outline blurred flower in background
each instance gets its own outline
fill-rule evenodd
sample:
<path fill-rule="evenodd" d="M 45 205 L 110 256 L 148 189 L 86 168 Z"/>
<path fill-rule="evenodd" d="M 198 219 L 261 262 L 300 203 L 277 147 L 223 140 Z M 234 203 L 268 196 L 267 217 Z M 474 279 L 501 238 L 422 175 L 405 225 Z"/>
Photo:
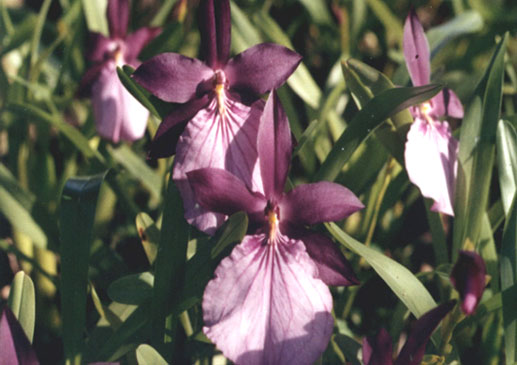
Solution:
<path fill-rule="evenodd" d="M 450 279 L 453 285 L 460 295 L 461 303 L 461 309 L 466 315 L 470 315 L 474 313 L 477 306 L 481 299 L 486 283 L 486 266 L 484 261 L 480 255 L 472 251 L 461 251 L 451 273 Z"/>

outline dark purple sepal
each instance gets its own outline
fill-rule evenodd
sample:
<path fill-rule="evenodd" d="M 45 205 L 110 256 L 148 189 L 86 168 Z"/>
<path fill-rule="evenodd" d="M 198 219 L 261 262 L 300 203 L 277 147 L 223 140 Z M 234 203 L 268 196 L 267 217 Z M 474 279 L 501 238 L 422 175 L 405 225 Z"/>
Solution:
<path fill-rule="evenodd" d="M 456 302 L 454 300 L 442 304 L 424 314 L 417 320 L 408 336 L 407 340 L 399 354 L 395 362 L 395 365 L 419 365 L 425 353 L 425 347 L 429 340 L 431 335 L 441 321 L 453 308 Z"/>
<path fill-rule="evenodd" d="M 348 286 L 357 285 L 360 283 L 350 263 L 332 241 L 331 239 L 321 234 L 313 232 L 304 229 L 299 232 L 289 235 L 290 237 L 297 238 L 303 241 L 306 248 L 307 252 L 318 268 L 318 276 L 325 284 L 333 286 Z"/>
<path fill-rule="evenodd" d="M 382 327 L 376 336 L 369 336 L 364 338 L 362 346 L 363 361 L 364 365 L 389 365 L 393 364 L 392 353 L 392 341 L 390 336 L 387 331 Z"/>
<path fill-rule="evenodd" d="M 214 0 L 202 0 L 199 6 L 198 21 L 200 30 L 201 42 L 201 51 L 208 66 L 214 69 L 216 68 L 218 60 L 217 43 L 217 35 L 215 11 L 215 7 Z"/>
<path fill-rule="evenodd" d="M 100 62 L 105 60 L 109 57 L 109 53 L 114 51 L 111 48 L 114 40 L 108 38 L 101 34 L 96 32 L 91 32 L 88 36 L 88 43 L 86 49 L 86 57 L 89 61 L 94 62 Z"/>
<path fill-rule="evenodd" d="M 207 80 L 213 76 L 213 70 L 208 67 L 201 61 L 174 53 L 162 53 L 141 64 L 132 75 L 133 79 L 154 95 L 167 102 L 184 103 L 196 97 L 199 87 Z"/>
<path fill-rule="evenodd" d="M 200 109 L 205 108 L 209 103 L 211 99 L 210 95 L 205 95 L 202 97 L 177 106 L 169 115 L 167 115 L 159 126 L 151 144 L 148 154 L 148 158 L 152 159 L 168 157 L 175 154 L 177 142 L 185 127 L 188 121 L 192 119 L 196 115 Z"/>
<path fill-rule="evenodd" d="M 297 53 L 281 45 L 270 43 L 261 43 L 250 48 L 230 59 L 224 68 L 225 73 L 232 89 L 258 95 L 280 87 L 295 70 L 303 58 Z"/>
<path fill-rule="evenodd" d="M 450 278 L 453 285 L 460 295 L 462 311 L 467 315 L 473 314 L 482 296 L 486 283 L 486 266 L 484 261 L 480 255 L 472 251 L 460 251 L 458 258 L 452 270 Z"/>
<path fill-rule="evenodd" d="M 257 150 L 265 196 L 269 199 L 280 197 L 284 188 L 288 172 L 291 156 L 292 145 L 288 119 L 275 91 L 272 91 L 267 100 L 260 122 L 257 139 Z"/>
<path fill-rule="evenodd" d="M 128 35 L 125 40 L 126 45 L 125 50 L 124 58 L 130 62 L 137 59 L 138 56 L 142 49 L 153 39 L 160 34 L 162 29 L 158 27 L 145 27 L 137 30 L 135 32 Z"/>
<path fill-rule="evenodd" d="M 124 38 L 127 32 L 129 20 L 129 0 L 108 0 L 107 12 L 108 24 L 111 38 Z"/>
<path fill-rule="evenodd" d="M 244 211 L 248 213 L 254 213 L 265 210 L 266 205 L 266 199 L 260 194 L 250 192 L 246 186 L 239 178 L 223 169 L 213 168 L 203 168 L 196 170 L 187 172 L 188 181 L 193 190 L 197 202 L 203 207 L 213 212 L 221 213 L 226 215 L 230 215 L 240 211 Z"/>
<path fill-rule="evenodd" d="M 39 363 L 31 344 L 24 331 L 13 313 L 9 307 L 5 306 L 2 311 L 0 319 L 0 364 L 34 365 Z"/>
<path fill-rule="evenodd" d="M 230 4 L 229 0 L 215 0 L 215 11 L 216 29 L 217 53 L 218 67 L 221 67 L 227 63 L 229 57 L 231 41 L 231 15 Z"/>
<path fill-rule="evenodd" d="M 325 222 L 338 221 L 365 207 L 356 196 L 348 189 L 341 185 L 335 183 L 324 181 L 302 185 L 296 187 L 285 195 L 279 204 L 282 212 L 282 218 L 296 225 L 310 225 Z"/>

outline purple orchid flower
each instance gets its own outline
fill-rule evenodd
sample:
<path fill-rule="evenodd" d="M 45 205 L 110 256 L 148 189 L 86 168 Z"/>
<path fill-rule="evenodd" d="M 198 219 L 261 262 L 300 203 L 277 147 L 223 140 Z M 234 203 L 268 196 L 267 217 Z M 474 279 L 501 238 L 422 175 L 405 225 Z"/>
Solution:
<path fill-rule="evenodd" d="M 39 363 L 31 344 L 19 322 L 9 307 L 5 306 L 0 317 L 0 364 L 7 364 L 34 365 L 39 364 Z"/>
<path fill-rule="evenodd" d="M 415 120 L 408 133 L 405 148 L 405 164 L 410 181 L 419 187 L 423 196 L 435 200 L 430 210 L 454 216 L 453 207 L 454 192 L 457 168 L 458 141 L 452 135 L 448 122 L 439 120 L 446 116 L 462 119 L 464 114 L 462 105 L 457 96 L 449 89 L 445 89 L 427 102 L 410 109 Z M 421 86 L 430 83 L 430 56 L 428 43 L 422 26 L 414 10 L 411 10 L 405 22 L 403 43 L 404 54 L 411 79 L 414 86 Z"/>
<path fill-rule="evenodd" d="M 486 268 L 485 263 L 481 256 L 475 252 L 471 251 L 460 251 L 458 258 L 452 270 L 450 278 L 453 285 L 460 295 L 461 303 L 461 308 L 465 315 L 469 315 L 473 314 L 482 296 L 486 283 Z"/>
<path fill-rule="evenodd" d="M 245 182 L 248 187 L 256 191 L 262 187 L 258 170 L 256 144 L 258 126 L 264 105 L 260 95 L 280 86 L 296 68 L 301 61 L 301 56 L 285 47 L 274 44 L 259 44 L 230 59 L 229 55 L 231 34 L 230 5 L 228 0 L 202 0 L 199 21 L 201 29 L 202 48 L 206 63 L 174 53 L 161 54 L 142 64 L 133 75 L 134 80 L 162 100 L 180 104 L 161 124 L 154 138 L 149 154 L 151 158 L 166 157 L 176 153 L 174 164 L 173 177 L 183 197 L 186 219 L 197 228 L 210 234 L 226 219 L 225 215 L 208 212 L 197 204 L 187 180 L 186 172 L 205 167 L 224 168 Z"/>
<path fill-rule="evenodd" d="M 292 143 L 288 121 L 275 92 L 271 92 L 258 129 L 258 152 L 262 185 L 260 192 L 253 192 L 239 179 L 224 169 L 204 168 L 186 173 L 200 204 L 208 209 L 229 215 L 238 211 L 246 211 L 250 220 L 250 232 L 233 250 L 230 256 L 222 260 L 215 272 L 215 278 L 208 283 L 203 298 L 204 332 L 229 359 L 240 364 L 312 364 L 326 348 L 333 328 L 332 297 L 327 285 L 356 285 L 358 281 L 349 263 L 328 237 L 308 230 L 305 226 L 323 222 L 340 220 L 362 208 L 362 204 L 352 192 L 340 185 L 328 182 L 321 182 L 299 186 L 287 193 L 283 193 L 291 156 Z"/>
<path fill-rule="evenodd" d="M 444 317 L 451 311 L 455 304 L 454 300 L 440 305 L 421 316 L 415 323 L 404 345 L 396 359 L 393 362 L 392 347 L 392 341 L 386 330 L 382 327 L 377 336 L 369 336 L 363 339 L 363 361 L 365 365 L 416 365 L 420 364 L 425 352 L 426 345 L 429 340 L 432 333 Z"/>
<path fill-rule="evenodd" d="M 136 67 L 141 63 L 136 59 L 140 52 L 161 30 L 157 28 L 141 28 L 132 34 L 127 34 L 129 15 L 129 0 L 108 0 L 107 14 L 110 36 L 106 37 L 99 33 L 90 33 L 90 45 L 87 58 L 95 64 L 86 73 L 81 81 L 80 90 L 91 92 L 92 104 L 98 133 L 103 137 L 117 143 L 121 140 L 132 141 L 139 139 L 144 135 L 149 115 L 148 110 L 137 101 L 125 88 L 117 76 L 116 68 L 126 64 Z"/>

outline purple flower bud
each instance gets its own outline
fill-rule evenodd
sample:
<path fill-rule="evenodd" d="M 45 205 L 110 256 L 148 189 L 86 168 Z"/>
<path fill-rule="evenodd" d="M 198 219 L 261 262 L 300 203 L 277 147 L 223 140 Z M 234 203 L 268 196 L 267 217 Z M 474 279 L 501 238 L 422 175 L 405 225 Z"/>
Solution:
<path fill-rule="evenodd" d="M 460 251 L 458 258 L 452 270 L 450 278 L 453 285 L 460 295 L 462 311 L 467 315 L 473 314 L 482 296 L 486 283 L 486 267 L 484 261 L 478 253 L 471 251 Z"/>

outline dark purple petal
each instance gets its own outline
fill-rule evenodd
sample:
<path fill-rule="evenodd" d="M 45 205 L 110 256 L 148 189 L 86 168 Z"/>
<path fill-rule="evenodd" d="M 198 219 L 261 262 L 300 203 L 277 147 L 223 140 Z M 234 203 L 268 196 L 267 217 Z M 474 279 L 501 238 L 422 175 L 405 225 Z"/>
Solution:
<path fill-rule="evenodd" d="M 406 19 L 404 27 L 403 42 L 403 47 L 406 63 L 412 82 L 414 86 L 421 86 L 430 83 L 430 60 L 429 45 L 422 26 L 418 19 L 416 12 L 412 8 Z"/>
<path fill-rule="evenodd" d="M 26 365 L 39 364 L 38 360 L 30 342 L 25 333 L 9 306 L 4 306 L 0 320 L 0 364 L 15 364 Z"/>
<path fill-rule="evenodd" d="M 257 148 L 265 197 L 269 198 L 272 197 L 279 198 L 283 191 L 290 163 L 292 147 L 291 135 L 289 127 L 289 122 L 275 91 L 273 91 L 269 96 L 260 121 L 257 140 Z"/>
<path fill-rule="evenodd" d="M 211 168 L 205 168 L 187 172 L 188 180 L 194 192 L 197 202 L 202 206 L 214 212 L 230 215 L 239 211 L 244 211 L 248 213 L 254 213 L 265 209 L 266 201 L 262 195 L 250 192 L 246 186 L 239 178 L 223 169 Z"/>
<path fill-rule="evenodd" d="M 199 7 L 199 14 L 198 21 L 200 29 L 201 43 L 201 51 L 208 66 L 214 69 L 217 68 L 218 59 L 217 50 L 217 36 L 215 8 L 214 2 L 219 0 L 202 0 Z"/>
<path fill-rule="evenodd" d="M 127 32 L 128 25 L 129 21 L 129 0 L 109 0 L 107 8 L 107 15 L 110 34 L 111 38 L 124 38 Z"/>
<path fill-rule="evenodd" d="M 91 93 L 91 88 L 93 84 L 98 78 L 101 72 L 111 60 L 107 60 L 96 64 L 91 67 L 87 71 L 83 76 L 80 81 L 77 93 L 80 97 L 89 97 Z"/>
<path fill-rule="evenodd" d="M 425 352 L 426 345 L 432 333 L 444 317 L 451 311 L 455 304 L 455 301 L 450 301 L 440 305 L 421 316 L 415 323 L 408 337 L 406 342 L 396 360 L 394 365 L 416 365 L 420 364 Z"/>
<path fill-rule="evenodd" d="M 130 63 L 137 59 L 138 55 L 143 48 L 153 39 L 161 32 L 161 28 L 157 27 L 144 27 L 146 28 L 141 28 L 134 32 L 128 35 L 125 40 L 125 44 L 126 46 L 124 50 L 125 52 L 124 56 L 127 62 Z"/>
<path fill-rule="evenodd" d="M 332 306 L 332 296 L 327 286 L 317 278 L 317 270 L 307 254 L 301 241 L 294 240 L 279 234 L 271 244 L 266 244 L 266 235 L 245 236 L 242 243 L 235 247 L 230 256 L 221 261 L 215 272 L 215 278 L 207 284 L 203 297 L 203 307 L 204 332 L 228 358 L 238 364 L 252 365 L 273 364 L 285 364 L 308 365 L 313 364 L 327 347 L 333 329 Z"/>
<path fill-rule="evenodd" d="M 298 226 L 315 224 L 325 222 L 338 221 L 365 207 L 354 194 L 348 189 L 338 184 L 325 181 L 320 182 L 302 185 L 296 187 L 285 195 L 279 204 L 281 214 L 280 219 L 287 220 L 294 225 Z"/>
<path fill-rule="evenodd" d="M 485 279 L 486 273 L 486 267 L 484 261 L 480 255 L 475 252 L 469 251 L 460 251 L 458 258 L 452 270 L 450 278 L 453 285 L 460 294 L 462 311 L 467 315 L 473 314 L 482 296 L 486 283 Z"/>
<path fill-rule="evenodd" d="M 111 39 L 106 37 L 99 33 L 93 32 L 89 34 L 86 55 L 87 59 L 93 62 L 100 62 L 106 60 L 110 53 L 114 51 L 116 47 L 116 43 Z"/>
<path fill-rule="evenodd" d="M 210 167 L 224 169 L 241 179 L 252 192 L 263 192 L 263 186 L 257 156 L 256 146 L 258 127 L 265 103 L 261 99 L 250 105 L 245 105 L 233 99 L 231 95 L 224 93 L 221 97 L 213 98 L 207 107 L 200 110 L 187 124 L 178 141 L 173 171 L 173 178 L 182 196 L 187 221 L 206 233 L 214 233 L 216 228 L 224 222 L 225 217 L 208 211 L 196 203 L 195 197 L 187 180 L 187 172 L 201 168 Z"/>
<path fill-rule="evenodd" d="M 137 82 L 157 97 L 167 102 L 184 103 L 196 97 L 196 93 L 204 81 L 210 80 L 214 74 L 212 70 L 199 60 L 187 57 L 174 53 L 164 53 L 154 57 L 140 65 L 131 77 Z"/>
<path fill-rule="evenodd" d="M 448 116 L 459 119 L 463 118 L 464 114 L 464 110 L 461 102 L 454 92 L 451 89 L 445 88 L 437 95 L 431 100 L 432 108 L 432 112 L 437 118 Z"/>
<path fill-rule="evenodd" d="M 263 43 L 252 47 L 230 59 L 224 69 L 227 78 L 231 88 L 243 92 L 259 95 L 277 88 L 281 86 L 294 71 L 303 58 L 299 54 L 287 48 L 277 44 L 267 43 Z"/>
<path fill-rule="evenodd" d="M 363 341 L 362 351 L 363 355 L 363 361 L 364 365 L 389 365 L 393 364 L 392 353 L 392 341 L 387 331 L 382 327 L 376 336 L 369 336 L 364 338 Z"/>
<path fill-rule="evenodd" d="M 321 234 L 303 230 L 297 238 L 304 242 L 307 252 L 318 268 L 318 276 L 325 284 L 335 286 L 345 286 L 358 285 L 359 281 L 353 270 L 352 266 L 342 253 L 329 238 Z"/>
<path fill-rule="evenodd" d="M 205 94 L 203 97 L 194 99 L 184 104 L 179 105 L 168 115 L 164 119 L 160 125 L 156 133 L 149 149 L 148 157 L 150 159 L 168 157 L 176 153 L 176 146 L 179 138 L 189 120 L 193 118 L 198 112 L 198 111 L 207 106 L 211 99 L 209 95 Z"/>

